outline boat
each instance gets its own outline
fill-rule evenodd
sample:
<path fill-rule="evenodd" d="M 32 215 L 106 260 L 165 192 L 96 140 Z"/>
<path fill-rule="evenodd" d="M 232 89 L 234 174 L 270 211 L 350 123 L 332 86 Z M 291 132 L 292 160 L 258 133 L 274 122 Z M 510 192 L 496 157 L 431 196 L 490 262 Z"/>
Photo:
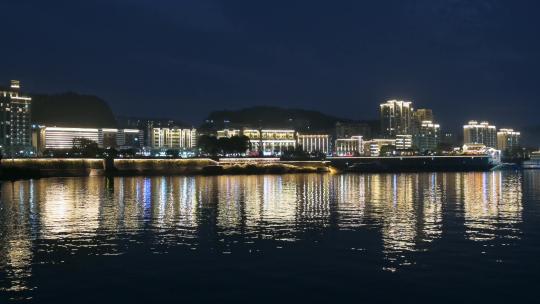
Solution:
<path fill-rule="evenodd" d="M 540 169 L 540 151 L 534 151 L 536 152 L 532 152 L 531 155 L 530 160 L 524 161 L 522 164 L 522 168 L 525 169 Z"/>

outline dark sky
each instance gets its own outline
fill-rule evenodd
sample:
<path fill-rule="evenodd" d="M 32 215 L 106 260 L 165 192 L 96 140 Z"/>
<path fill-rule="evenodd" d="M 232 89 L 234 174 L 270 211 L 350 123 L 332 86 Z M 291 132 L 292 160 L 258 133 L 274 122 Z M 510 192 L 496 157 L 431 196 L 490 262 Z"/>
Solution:
<path fill-rule="evenodd" d="M 0 80 L 6 84 L 12 78 L 21 79 L 26 89 L 33 92 L 54 93 L 68 90 L 97 95 L 107 100 L 117 114 L 173 117 L 197 124 L 210 110 L 260 105 L 272 105 L 313 109 L 348 118 L 367 119 L 376 117 L 379 103 L 389 98 L 411 99 L 417 107 L 431 107 L 443 126 L 454 128 L 469 119 L 489 119 L 501 127 L 539 124 L 540 52 L 540 1 L 500 0 L 445 0 L 302 1 L 166 0 L 104 0 L 86 1 L 0 0 L 0 27 L 2 31 Z"/>

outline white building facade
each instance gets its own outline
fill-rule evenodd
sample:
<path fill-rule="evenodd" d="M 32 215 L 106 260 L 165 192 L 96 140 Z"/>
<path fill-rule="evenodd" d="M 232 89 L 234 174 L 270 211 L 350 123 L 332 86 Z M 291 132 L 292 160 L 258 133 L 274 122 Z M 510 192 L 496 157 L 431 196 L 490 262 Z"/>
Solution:
<path fill-rule="evenodd" d="M 330 149 L 329 144 L 329 134 L 298 134 L 297 139 L 299 147 L 301 147 L 303 151 L 310 153 L 318 152 L 328 154 Z"/>
<path fill-rule="evenodd" d="M 192 149 L 196 147 L 197 141 L 197 131 L 193 128 L 189 129 L 185 128 L 153 128 L 152 131 L 151 138 L 152 148 L 157 149 Z"/>
<path fill-rule="evenodd" d="M 489 148 L 497 148 L 497 131 L 496 126 L 492 125 L 485 121 L 480 123 L 473 120 L 468 122 L 468 124 L 463 126 L 464 136 L 464 144 L 483 144 Z"/>
<path fill-rule="evenodd" d="M 335 146 L 335 156 L 359 156 L 364 153 L 364 149 L 362 136 L 353 136 L 349 138 L 342 138 L 336 139 Z"/>
<path fill-rule="evenodd" d="M 497 148 L 502 151 L 507 151 L 515 149 L 519 147 L 520 147 L 520 142 L 521 136 L 520 132 L 515 131 L 512 129 L 500 129 L 497 133 Z"/>

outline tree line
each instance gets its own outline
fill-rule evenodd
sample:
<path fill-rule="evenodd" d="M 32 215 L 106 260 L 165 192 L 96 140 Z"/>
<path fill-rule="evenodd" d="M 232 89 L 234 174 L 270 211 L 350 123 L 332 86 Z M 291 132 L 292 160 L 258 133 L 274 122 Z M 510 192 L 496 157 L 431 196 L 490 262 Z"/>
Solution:
<path fill-rule="evenodd" d="M 198 138 L 197 143 L 201 153 L 208 155 L 214 156 L 219 155 L 241 155 L 247 152 L 251 147 L 250 141 L 248 137 L 243 135 L 237 136 L 233 136 L 229 138 L 226 137 L 218 138 L 214 136 L 203 135 Z"/>

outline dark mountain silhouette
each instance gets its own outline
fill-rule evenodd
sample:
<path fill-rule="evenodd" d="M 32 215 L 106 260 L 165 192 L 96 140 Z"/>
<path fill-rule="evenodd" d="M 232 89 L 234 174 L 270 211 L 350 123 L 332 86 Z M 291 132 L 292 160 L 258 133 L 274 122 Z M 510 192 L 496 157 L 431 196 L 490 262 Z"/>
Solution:
<path fill-rule="evenodd" d="M 265 106 L 257 106 L 238 110 L 230 110 L 214 111 L 210 113 L 206 120 L 206 128 L 210 125 L 217 129 L 230 127 L 249 126 L 255 128 L 261 127 L 268 128 L 294 128 L 298 130 L 323 131 L 332 130 L 335 126 L 336 122 L 354 122 L 353 120 L 341 118 L 321 113 L 321 112 L 311 110 L 293 109 Z"/>
<path fill-rule="evenodd" d="M 112 127 L 116 127 L 115 116 L 107 103 L 103 100 L 95 96 L 78 94 L 71 92 L 66 93 L 49 95 L 33 95 L 32 108 L 32 119 L 33 123 L 47 126 L 70 127 L 91 127 L 95 128 Z"/>

